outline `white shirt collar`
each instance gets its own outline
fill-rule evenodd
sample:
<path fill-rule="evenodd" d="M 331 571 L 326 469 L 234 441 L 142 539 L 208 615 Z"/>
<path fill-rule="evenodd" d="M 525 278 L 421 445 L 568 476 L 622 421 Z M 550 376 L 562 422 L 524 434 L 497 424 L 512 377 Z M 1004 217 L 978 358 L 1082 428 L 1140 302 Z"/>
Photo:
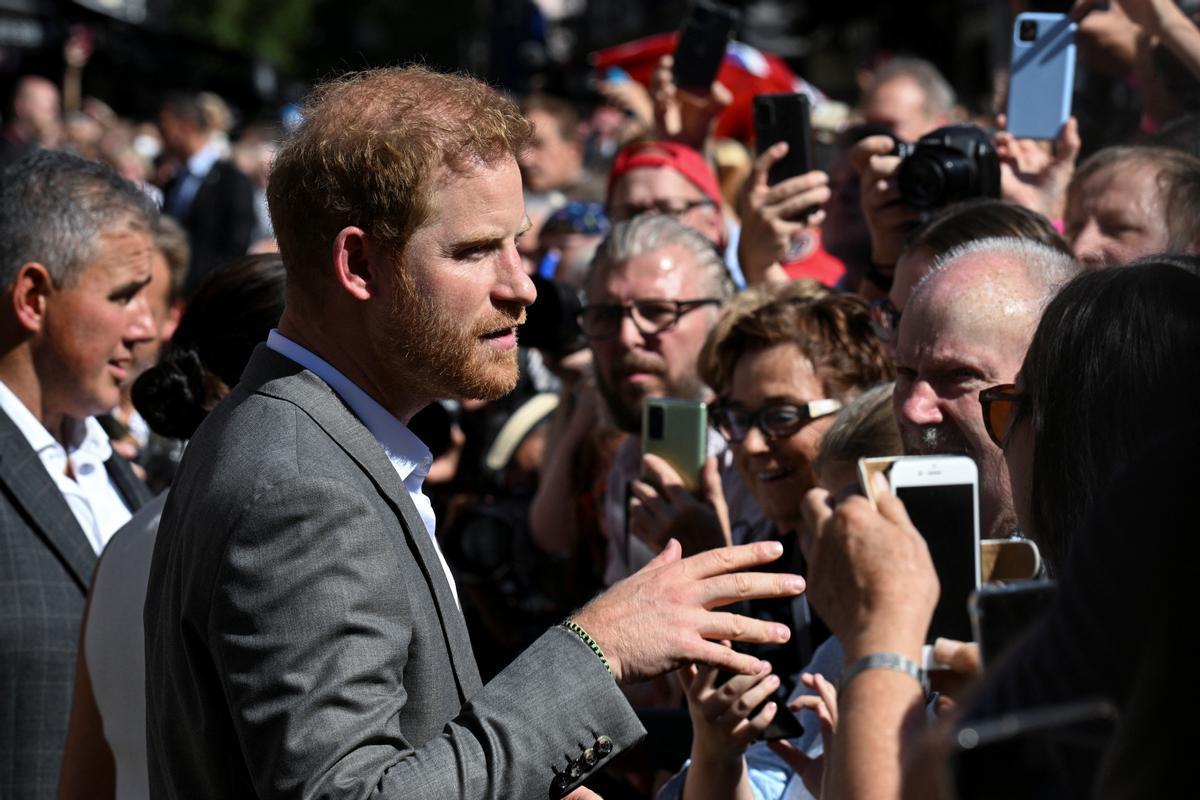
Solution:
<path fill-rule="evenodd" d="M 399 420 L 327 361 L 273 329 L 268 336 L 267 344 L 269 348 L 290 359 L 314 373 L 334 390 L 380 444 L 408 489 L 419 491 L 432 463 L 432 456 L 428 447 Z"/>
<path fill-rule="evenodd" d="M 202 148 L 187 159 L 187 170 L 190 175 L 201 178 L 205 177 L 220 157 L 220 150 L 215 139 L 210 139 Z"/>
<path fill-rule="evenodd" d="M 59 448 L 67 457 L 79 452 L 99 462 L 107 461 L 113 455 L 109 438 L 95 418 L 89 417 L 82 420 L 70 419 L 64 423 L 70 426 L 72 435 L 65 448 L 4 383 L 0 380 L 0 406 L 24 436 L 34 451 L 40 455 L 48 448 Z"/>

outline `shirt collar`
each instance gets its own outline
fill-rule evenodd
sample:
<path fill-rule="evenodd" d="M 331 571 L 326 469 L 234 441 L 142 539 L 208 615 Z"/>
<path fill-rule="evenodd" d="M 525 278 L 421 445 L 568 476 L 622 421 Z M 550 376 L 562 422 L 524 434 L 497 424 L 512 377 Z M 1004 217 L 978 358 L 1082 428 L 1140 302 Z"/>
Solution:
<path fill-rule="evenodd" d="M 432 462 L 431 452 L 418 437 L 374 399 L 325 360 L 273 329 L 266 340 L 268 347 L 312 372 L 332 388 L 380 444 L 402 480 L 411 491 L 412 483 L 418 489 L 426 476 Z"/>
<path fill-rule="evenodd" d="M 215 140 L 210 139 L 202 148 L 187 159 L 187 170 L 190 175 L 202 178 L 206 176 L 220 156 L 220 152 Z"/>
<path fill-rule="evenodd" d="M 0 406 L 24 436 L 34 451 L 39 454 L 48 448 L 56 448 L 69 455 L 77 453 L 103 463 L 112 456 L 111 444 L 103 429 L 95 418 L 88 417 L 81 420 L 70 418 L 65 421 L 71 432 L 70 440 L 65 448 L 28 409 L 24 403 L 0 380 Z"/>

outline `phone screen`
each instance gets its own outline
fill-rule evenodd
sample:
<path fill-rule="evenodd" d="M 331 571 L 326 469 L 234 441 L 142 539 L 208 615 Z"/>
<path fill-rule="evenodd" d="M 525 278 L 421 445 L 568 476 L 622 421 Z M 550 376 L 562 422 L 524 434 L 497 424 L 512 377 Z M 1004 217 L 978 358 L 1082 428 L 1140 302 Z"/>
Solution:
<path fill-rule="evenodd" d="M 969 642 L 973 638 L 967 599 L 976 588 L 977 546 L 974 535 L 974 487 L 971 483 L 923 486 L 900 486 L 895 489 L 896 496 L 903 502 L 914 525 L 926 540 L 940 584 L 940 597 L 930 626 L 928 643 L 941 636 Z"/>

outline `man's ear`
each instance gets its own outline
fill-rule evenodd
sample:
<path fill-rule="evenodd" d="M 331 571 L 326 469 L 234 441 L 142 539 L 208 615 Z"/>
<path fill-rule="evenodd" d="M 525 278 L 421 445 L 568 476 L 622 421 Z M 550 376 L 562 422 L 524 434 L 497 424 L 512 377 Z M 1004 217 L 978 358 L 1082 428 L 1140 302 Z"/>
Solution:
<path fill-rule="evenodd" d="M 339 231 L 335 238 L 332 254 L 336 285 L 356 299 L 362 301 L 369 300 L 380 295 L 382 287 L 381 280 L 382 276 L 378 273 L 379 259 L 373 256 L 371 243 L 365 231 L 357 227 L 349 226 Z"/>
<path fill-rule="evenodd" d="M 40 332 L 44 326 L 48 299 L 54 290 L 53 281 L 47 268 L 42 264 L 35 262 L 27 262 L 20 267 L 14 280 L 10 300 L 16 321 L 21 328 L 31 333 Z"/>

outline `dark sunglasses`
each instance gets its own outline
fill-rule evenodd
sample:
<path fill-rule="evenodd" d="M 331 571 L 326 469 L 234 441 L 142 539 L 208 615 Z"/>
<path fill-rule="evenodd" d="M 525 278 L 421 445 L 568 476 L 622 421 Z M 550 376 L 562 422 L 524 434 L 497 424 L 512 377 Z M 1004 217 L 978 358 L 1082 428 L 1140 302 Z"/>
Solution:
<path fill-rule="evenodd" d="M 1017 392 L 1015 385 L 1010 383 L 993 386 L 981 391 L 979 397 L 985 428 L 992 441 L 999 447 L 1003 447 L 1005 439 L 1020 410 L 1021 404 L 1026 396 L 1024 392 Z"/>
<path fill-rule="evenodd" d="M 782 439 L 792 436 L 810 421 L 835 413 L 842 407 L 842 402 L 832 399 L 820 399 L 801 404 L 785 403 L 771 404 L 752 412 L 738 406 L 714 405 L 710 408 L 710 418 L 717 429 L 728 442 L 738 444 L 744 441 L 751 428 L 756 426 L 769 439 Z"/>

